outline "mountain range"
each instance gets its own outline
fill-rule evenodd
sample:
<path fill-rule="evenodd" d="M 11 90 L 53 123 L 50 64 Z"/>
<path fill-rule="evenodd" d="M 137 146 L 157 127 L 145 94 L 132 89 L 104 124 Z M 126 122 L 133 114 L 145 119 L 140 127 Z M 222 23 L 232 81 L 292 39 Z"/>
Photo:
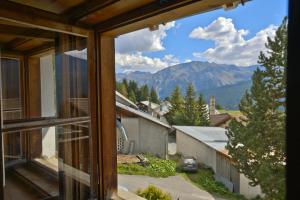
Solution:
<path fill-rule="evenodd" d="M 116 81 L 122 81 L 122 79 L 132 80 L 136 81 L 138 85 L 142 85 L 146 84 L 150 87 L 154 87 L 158 93 L 161 99 L 169 96 L 178 84 L 180 88 L 183 96 L 187 86 L 190 82 L 194 85 L 196 94 L 202 93 L 208 102 L 209 96 L 215 96 L 217 103 L 228 109 L 238 109 L 239 102 L 246 89 L 251 88 L 251 78 L 254 71 L 258 66 L 241 67 L 233 65 L 220 64 L 197 61 L 193 61 L 188 63 L 184 63 L 168 67 L 154 73 L 137 71 L 128 73 L 116 73 Z"/>

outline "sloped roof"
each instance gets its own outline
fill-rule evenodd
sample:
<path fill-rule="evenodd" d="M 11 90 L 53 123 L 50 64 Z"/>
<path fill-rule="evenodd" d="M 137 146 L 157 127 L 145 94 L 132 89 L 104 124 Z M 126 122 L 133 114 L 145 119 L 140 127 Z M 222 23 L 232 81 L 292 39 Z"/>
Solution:
<path fill-rule="evenodd" d="M 139 110 L 137 110 L 125 105 L 118 102 L 116 102 L 117 109 L 118 108 L 119 108 L 128 112 L 130 112 L 130 113 L 143 118 L 153 122 L 157 124 L 161 125 L 167 128 L 171 129 L 171 126 L 163 122 L 147 113 L 143 112 Z"/>
<path fill-rule="evenodd" d="M 225 123 L 230 120 L 232 119 L 231 115 L 230 115 L 227 113 L 220 113 L 222 114 L 210 115 L 210 119 L 211 123 L 213 126 L 217 126 L 221 124 Z"/>
<path fill-rule="evenodd" d="M 151 102 L 151 109 L 154 109 L 159 107 L 160 105 L 153 102 Z M 141 101 L 140 103 L 146 106 L 150 105 L 149 104 L 149 101 Z"/>
<path fill-rule="evenodd" d="M 117 91 L 115 91 L 116 93 L 116 101 L 122 104 L 132 107 L 136 109 L 138 109 L 137 105 L 123 95 Z"/>
<path fill-rule="evenodd" d="M 172 126 L 176 129 L 184 133 L 185 134 L 190 136 L 199 141 L 204 143 L 210 147 L 218 151 L 223 152 L 227 144 L 228 138 L 226 134 L 226 129 L 218 127 L 211 127 L 193 126 Z"/>

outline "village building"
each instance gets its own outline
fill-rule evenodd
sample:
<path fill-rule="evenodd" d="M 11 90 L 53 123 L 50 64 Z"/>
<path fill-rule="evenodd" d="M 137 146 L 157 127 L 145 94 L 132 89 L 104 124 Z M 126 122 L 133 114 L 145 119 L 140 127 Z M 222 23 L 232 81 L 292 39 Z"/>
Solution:
<path fill-rule="evenodd" d="M 159 157 L 164 159 L 168 159 L 168 136 L 171 130 L 171 126 L 148 114 L 142 111 L 134 109 L 118 102 L 116 102 L 117 112 L 117 117 L 124 128 L 128 140 L 122 141 L 122 136 L 121 134 L 118 136 L 122 142 L 122 146 L 119 150 L 119 153 L 126 154 L 131 154 L 148 153 Z"/>
<path fill-rule="evenodd" d="M 238 172 L 231 159 L 225 147 L 226 147 L 228 140 L 226 133 L 226 129 L 218 127 L 211 127 L 189 126 L 173 126 L 176 130 L 176 143 L 177 153 L 186 156 L 191 156 L 195 157 L 198 163 L 211 168 L 214 171 L 216 180 L 222 182 L 230 191 L 242 194 L 243 195 L 248 198 L 253 198 L 258 195 L 262 195 L 260 187 L 258 186 L 253 187 L 249 185 L 250 181 L 246 178 L 244 174 Z"/>
<path fill-rule="evenodd" d="M 166 123 L 167 123 L 166 117 L 165 116 L 170 110 L 172 106 L 170 102 L 168 101 L 163 101 L 158 104 L 155 103 L 148 100 L 146 101 L 142 101 L 137 103 L 138 106 L 140 110 L 141 110 L 148 113 L 153 116 Z"/>

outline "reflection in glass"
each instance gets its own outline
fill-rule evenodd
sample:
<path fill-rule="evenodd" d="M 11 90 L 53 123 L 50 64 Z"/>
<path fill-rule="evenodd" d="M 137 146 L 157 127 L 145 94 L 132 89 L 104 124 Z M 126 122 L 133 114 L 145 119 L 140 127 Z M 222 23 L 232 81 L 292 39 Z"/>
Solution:
<path fill-rule="evenodd" d="M 68 200 L 83 200 L 91 198 L 91 191 L 90 176 L 91 172 L 90 159 L 90 119 L 88 95 L 88 70 L 86 54 L 86 39 L 62 34 L 56 39 L 55 53 L 51 52 L 42 56 L 32 56 L 25 60 L 1 58 L 2 110 L 4 118 L 2 118 L 3 126 L 2 132 L 5 167 L 5 183 L 4 192 L 5 200 L 16 200 L 57 198 Z M 31 128 L 33 122 L 41 125 L 37 127 Z M 50 124 L 51 120 L 55 120 L 55 124 Z M 24 65 L 19 64 L 24 61 Z"/>

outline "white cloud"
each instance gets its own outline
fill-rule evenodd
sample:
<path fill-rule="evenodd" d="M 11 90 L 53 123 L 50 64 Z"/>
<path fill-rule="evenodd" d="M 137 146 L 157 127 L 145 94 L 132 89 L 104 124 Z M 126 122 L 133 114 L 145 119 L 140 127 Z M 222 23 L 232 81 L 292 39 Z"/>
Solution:
<path fill-rule="evenodd" d="M 172 65 L 175 65 L 179 63 L 179 60 L 172 55 L 165 55 L 162 59 L 160 58 L 153 58 L 146 56 L 142 55 L 141 51 L 136 53 L 128 54 L 124 54 L 116 53 L 115 60 L 117 69 L 124 72 L 135 71 L 143 71 L 152 72 L 152 73 Z"/>
<path fill-rule="evenodd" d="M 123 35 L 119 36 L 116 40 L 116 52 L 121 53 L 145 52 L 148 51 L 160 51 L 165 49 L 163 45 L 163 41 L 162 41 L 167 35 L 166 31 L 174 27 L 175 27 L 175 21 L 171 22 L 170 22 L 165 25 L 159 25 L 159 29 L 155 31 L 151 31 L 148 29 L 144 29 L 133 32 Z"/>
<path fill-rule="evenodd" d="M 163 39 L 168 36 L 166 31 L 172 28 L 177 28 L 175 21 L 167 23 L 166 25 L 159 25 L 159 29 L 155 31 L 151 31 L 148 29 L 144 29 L 126 34 L 121 36 L 116 39 L 116 53 L 115 58 L 116 66 L 118 71 L 126 72 L 133 71 L 140 71 L 155 72 L 169 66 L 174 65 L 179 63 L 179 60 L 172 55 L 169 54 L 164 56 L 163 58 L 154 58 L 142 55 L 145 52 L 163 51 L 165 48 L 163 44 Z"/>
<path fill-rule="evenodd" d="M 186 63 L 192 62 L 192 60 L 191 59 L 187 59 L 183 62 Z"/>
<path fill-rule="evenodd" d="M 198 39 L 211 40 L 215 42 L 215 46 L 206 50 L 203 52 L 194 52 L 193 55 L 194 57 L 203 59 L 204 57 L 207 61 L 222 64 L 233 64 L 241 66 L 247 66 L 257 64 L 258 55 L 260 51 L 266 51 L 265 45 L 268 36 L 272 38 L 275 34 L 277 27 L 273 25 L 271 25 L 264 29 L 260 31 L 253 37 L 247 40 L 243 37 L 248 34 L 248 31 L 243 29 L 237 30 L 234 25 L 231 18 L 220 17 L 214 21 L 206 27 L 199 27 L 193 30 L 190 34 L 190 38 Z"/>

